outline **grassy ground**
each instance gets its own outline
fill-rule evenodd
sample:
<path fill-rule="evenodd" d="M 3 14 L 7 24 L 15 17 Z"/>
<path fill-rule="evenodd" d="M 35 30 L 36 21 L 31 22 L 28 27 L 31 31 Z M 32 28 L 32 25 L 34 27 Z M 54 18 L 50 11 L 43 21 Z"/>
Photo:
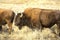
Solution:
<path fill-rule="evenodd" d="M 28 27 L 26 26 L 24 26 L 20 31 L 17 26 L 13 26 L 14 31 L 12 31 L 12 34 L 8 34 L 8 32 L 6 32 L 6 27 L 5 27 L 3 32 L 1 33 L 0 34 L 0 40 L 60 40 L 60 37 L 53 33 L 50 29 L 46 28 L 41 32 L 42 31 L 38 31 L 35 29 L 34 31 Z M 54 28 L 56 26 L 55 24 Z"/>

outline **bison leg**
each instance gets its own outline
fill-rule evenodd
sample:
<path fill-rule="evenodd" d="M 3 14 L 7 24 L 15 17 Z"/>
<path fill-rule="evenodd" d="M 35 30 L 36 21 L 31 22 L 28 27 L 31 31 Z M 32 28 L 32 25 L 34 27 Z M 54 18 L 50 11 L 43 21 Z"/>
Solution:
<path fill-rule="evenodd" d="M 2 31 L 2 26 L 0 26 L 0 31 Z"/>
<path fill-rule="evenodd" d="M 37 22 L 35 21 L 36 22 L 32 21 L 31 24 L 32 24 L 32 28 L 38 30 L 42 31 L 42 26 L 40 22 L 38 20 Z"/>
<path fill-rule="evenodd" d="M 40 22 L 39 22 L 37 23 L 36 24 L 37 30 L 40 30 L 42 33 L 42 26 Z"/>
<path fill-rule="evenodd" d="M 11 34 L 12 28 L 12 24 L 10 20 L 6 20 L 7 23 L 9 28 L 8 30 L 9 34 Z"/>
<path fill-rule="evenodd" d="M 58 35 L 60 36 L 60 21 L 58 21 L 57 24 L 57 29 L 58 27 L 57 34 Z"/>
<path fill-rule="evenodd" d="M 8 23 L 9 29 L 8 31 L 11 35 L 12 27 L 12 23 Z"/>

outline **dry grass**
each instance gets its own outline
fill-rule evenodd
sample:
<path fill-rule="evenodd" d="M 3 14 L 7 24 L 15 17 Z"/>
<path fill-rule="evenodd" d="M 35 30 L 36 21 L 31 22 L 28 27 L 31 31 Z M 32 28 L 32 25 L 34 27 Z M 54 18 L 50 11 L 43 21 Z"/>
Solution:
<path fill-rule="evenodd" d="M 13 25 L 14 32 L 13 30 L 12 33 L 13 34 L 8 34 L 6 31 L 1 33 L 0 34 L 0 40 L 60 40 L 60 37 L 53 33 L 50 29 L 46 28 L 41 32 L 42 31 L 38 31 L 35 29 L 34 31 L 28 27 L 26 26 L 25 26 L 20 30 L 19 31 L 18 27 Z M 6 29 L 5 28 L 5 30 L 6 30 Z"/>

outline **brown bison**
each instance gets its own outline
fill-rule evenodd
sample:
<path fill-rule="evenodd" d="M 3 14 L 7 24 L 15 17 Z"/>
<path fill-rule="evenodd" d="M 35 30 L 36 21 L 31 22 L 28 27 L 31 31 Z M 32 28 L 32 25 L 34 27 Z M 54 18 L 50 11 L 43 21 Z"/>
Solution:
<path fill-rule="evenodd" d="M 0 30 L 2 30 L 2 25 L 8 24 L 9 29 L 8 32 L 11 33 L 13 20 L 15 15 L 15 13 L 11 10 L 5 9 L 1 9 L 0 7 Z"/>
<path fill-rule="evenodd" d="M 26 10 L 22 13 L 18 13 L 15 20 L 15 25 L 19 26 L 20 29 L 23 28 L 21 27 L 26 25 L 30 27 L 31 28 L 35 28 L 40 29 L 41 27 L 41 29 L 45 27 L 47 28 L 51 28 L 54 24 L 58 24 L 57 25 L 60 29 L 60 11 L 58 10 L 46 9 L 34 8 L 29 8 L 25 9 Z M 21 14 L 22 14 L 22 15 L 21 16 Z"/>

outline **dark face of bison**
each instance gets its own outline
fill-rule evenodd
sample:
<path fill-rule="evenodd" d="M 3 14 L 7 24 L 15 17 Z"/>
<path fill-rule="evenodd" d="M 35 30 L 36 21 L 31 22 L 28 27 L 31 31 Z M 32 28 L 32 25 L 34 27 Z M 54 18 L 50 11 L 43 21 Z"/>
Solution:
<path fill-rule="evenodd" d="M 24 13 L 18 13 L 15 19 L 15 25 L 19 27 L 20 30 L 22 27 L 23 26 L 29 26 L 30 22 L 30 18 L 27 18 L 25 14 L 24 16 Z"/>
<path fill-rule="evenodd" d="M 21 16 L 20 18 L 21 14 L 22 13 L 18 13 L 15 20 L 15 25 L 17 25 L 17 27 L 20 23 Z"/>
<path fill-rule="evenodd" d="M 19 27 L 19 30 L 21 26 L 22 27 L 24 22 L 23 21 L 23 17 L 21 16 L 24 16 L 20 13 L 18 13 L 15 19 L 15 25 Z"/>

